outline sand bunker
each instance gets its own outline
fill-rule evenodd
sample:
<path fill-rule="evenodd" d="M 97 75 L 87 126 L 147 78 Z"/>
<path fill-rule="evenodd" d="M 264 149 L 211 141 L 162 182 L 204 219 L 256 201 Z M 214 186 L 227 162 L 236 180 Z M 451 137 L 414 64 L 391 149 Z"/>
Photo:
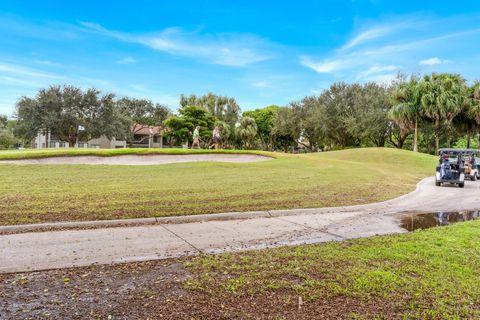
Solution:
<path fill-rule="evenodd" d="M 19 164 L 74 164 L 97 165 L 156 165 L 173 163 L 192 162 L 198 162 L 202 161 L 211 162 L 231 162 L 238 163 L 255 162 L 272 160 L 274 158 L 250 154 L 191 154 L 187 155 L 127 155 L 107 157 L 91 156 L 75 156 L 65 157 L 65 156 L 34 159 L 10 160 L 0 161 L 0 163 Z"/>

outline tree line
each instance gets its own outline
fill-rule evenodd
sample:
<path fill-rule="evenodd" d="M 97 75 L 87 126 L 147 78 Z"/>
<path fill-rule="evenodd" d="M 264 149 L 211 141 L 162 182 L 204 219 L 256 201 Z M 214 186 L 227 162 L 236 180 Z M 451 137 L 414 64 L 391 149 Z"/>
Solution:
<path fill-rule="evenodd" d="M 35 97 L 21 97 L 16 105 L 16 123 L 13 131 L 15 136 L 27 142 L 36 137 L 39 132 L 47 136 L 53 134 L 63 141 L 68 142 L 71 146 L 80 141 L 86 141 L 103 136 L 110 138 L 115 137 L 126 141 L 131 144 L 135 134 L 139 127 L 135 127 L 134 124 L 151 125 L 161 125 L 166 118 L 172 113 L 165 105 L 155 104 L 149 100 L 125 97 L 118 99 L 111 93 L 104 94 L 94 88 L 83 90 L 77 87 L 66 85 L 64 86 L 54 86 L 44 89 L 40 89 Z"/>
<path fill-rule="evenodd" d="M 480 111 L 480 82 L 470 85 L 458 74 L 434 73 L 423 77 L 399 75 L 391 84 L 336 82 L 317 96 L 309 96 L 285 106 L 272 106 L 243 112 L 234 98 L 210 93 L 202 96 L 192 95 L 181 95 L 179 103 L 180 107 L 174 115 L 166 106 L 148 100 L 125 97 L 117 99 L 112 93 L 103 94 L 97 89 L 82 90 L 72 86 L 54 86 L 40 90 L 34 98 L 21 97 L 16 106 L 16 123 L 8 130 L 3 129 L 0 120 L 0 145 L 2 145 L 2 133 L 14 132 L 15 136 L 26 141 L 30 140 L 40 132 L 51 132 L 72 145 L 79 140 L 83 141 L 102 136 L 127 140 L 131 145 L 138 124 L 167 127 L 166 136 L 169 144 L 177 146 L 192 142 L 192 133 L 196 127 L 200 127 L 201 146 L 208 147 L 213 128 L 218 127 L 221 133 L 223 148 L 233 148 L 289 151 L 294 150 L 323 151 L 355 147 L 382 146 L 402 148 L 431 153 L 442 146 L 479 147 Z"/>

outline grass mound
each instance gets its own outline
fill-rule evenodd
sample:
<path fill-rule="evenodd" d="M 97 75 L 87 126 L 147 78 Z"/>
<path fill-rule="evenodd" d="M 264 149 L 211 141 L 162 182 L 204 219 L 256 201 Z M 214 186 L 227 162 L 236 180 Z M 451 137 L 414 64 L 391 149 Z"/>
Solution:
<path fill-rule="evenodd" d="M 0 164 L 0 224 L 36 223 L 40 222 L 97 220 L 142 217 L 183 215 L 222 212 L 354 205 L 386 200 L 412 191 L 419 180 L 433 173 L 436 160 L 433 156 L 386 148 L 368 148 L 311 154 L 297 155 L 262 152 L 258 154 L 277 157 L 275 161 L 248 163 L 211 163 L 207 162 L 183 163 L 144 167 L 65 165 L 16 165 Z M 144 154 L 159 152 L 166 149 L 149 150 L 127 149 L 123 150 L 86 150 L 104 155 L 115 155 L 133 152 Z M 71 155 L 80 154 L 75 150 L 63 151 L 52 150 L 53 154 L 70 151 Z M 193 152 L 190 150 L 168 149 L 164 152 Z M 32 156 L 28 151 L 17 155 Z M 0 153 L 0 158 L 11 152 Z"/>

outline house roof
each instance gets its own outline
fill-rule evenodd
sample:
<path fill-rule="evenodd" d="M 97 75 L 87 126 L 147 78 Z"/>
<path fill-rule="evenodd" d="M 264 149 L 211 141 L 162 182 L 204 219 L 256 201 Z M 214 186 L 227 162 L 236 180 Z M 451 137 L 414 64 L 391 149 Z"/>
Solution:
<path fill-rule="evenodd" d="M 133 131 L 135 135 L 163 135 L 165 130 L 162 126 L 151 126 L 138 124 L 134 124 L 132 132 Z"/>

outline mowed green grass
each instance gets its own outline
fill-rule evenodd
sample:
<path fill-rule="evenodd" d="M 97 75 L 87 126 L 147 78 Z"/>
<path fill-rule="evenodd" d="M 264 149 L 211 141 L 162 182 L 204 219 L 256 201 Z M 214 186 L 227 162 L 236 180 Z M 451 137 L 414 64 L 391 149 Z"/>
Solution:
<path fill-rule="evenodd" d="M 248 163 L 218 163 L 210 162 L 182 163 L 152 166 L 60 165 L 22 165 L 0 164 L 0 225 L 62 221 L 71 221 L 199 214 L 221 212 L 354 205 L 390 199 L 413 190 L 420 179 L 433 174 L 436 160 L 433 156 L 392 149 L 371 148 L 302 155 L 293 155 L 278 153 L 260 153 L 276 157 L 271 161 Z M 5 158 L 10 152 L 0 152 L 0 158 Z M 136 149 L 121 152 L 145 152 L 149 152 Z M 121 151 L 96 151 L 108 154 Z M 16 152 L 17 158 L 22 152 Z"/>
<path fill-rule="evenodd" d="M 480 319 L 480 240 L 478 236 L 480 229 L 480 221 L 471 221 L 446 227 L 442 227 L 405 234 L 384 236 L 325 244 L 299 246 L 229 254 L 198 256 L 186 265 L 195 276 L 184 284 L 186 288 L 201 293 L 206 297 L 212 297 L 226 305 L 224 313 L 243 311 L 243 318 L 259 318 L 258 310 L 266 309 L 271 319 L 314 318 L 315 310 L 326 310 L 342 319 Z M 297 310 L 299 296 L 305 301 L 301 312 Z M 262 302 L 261 306 L 254 305 Z"/>

